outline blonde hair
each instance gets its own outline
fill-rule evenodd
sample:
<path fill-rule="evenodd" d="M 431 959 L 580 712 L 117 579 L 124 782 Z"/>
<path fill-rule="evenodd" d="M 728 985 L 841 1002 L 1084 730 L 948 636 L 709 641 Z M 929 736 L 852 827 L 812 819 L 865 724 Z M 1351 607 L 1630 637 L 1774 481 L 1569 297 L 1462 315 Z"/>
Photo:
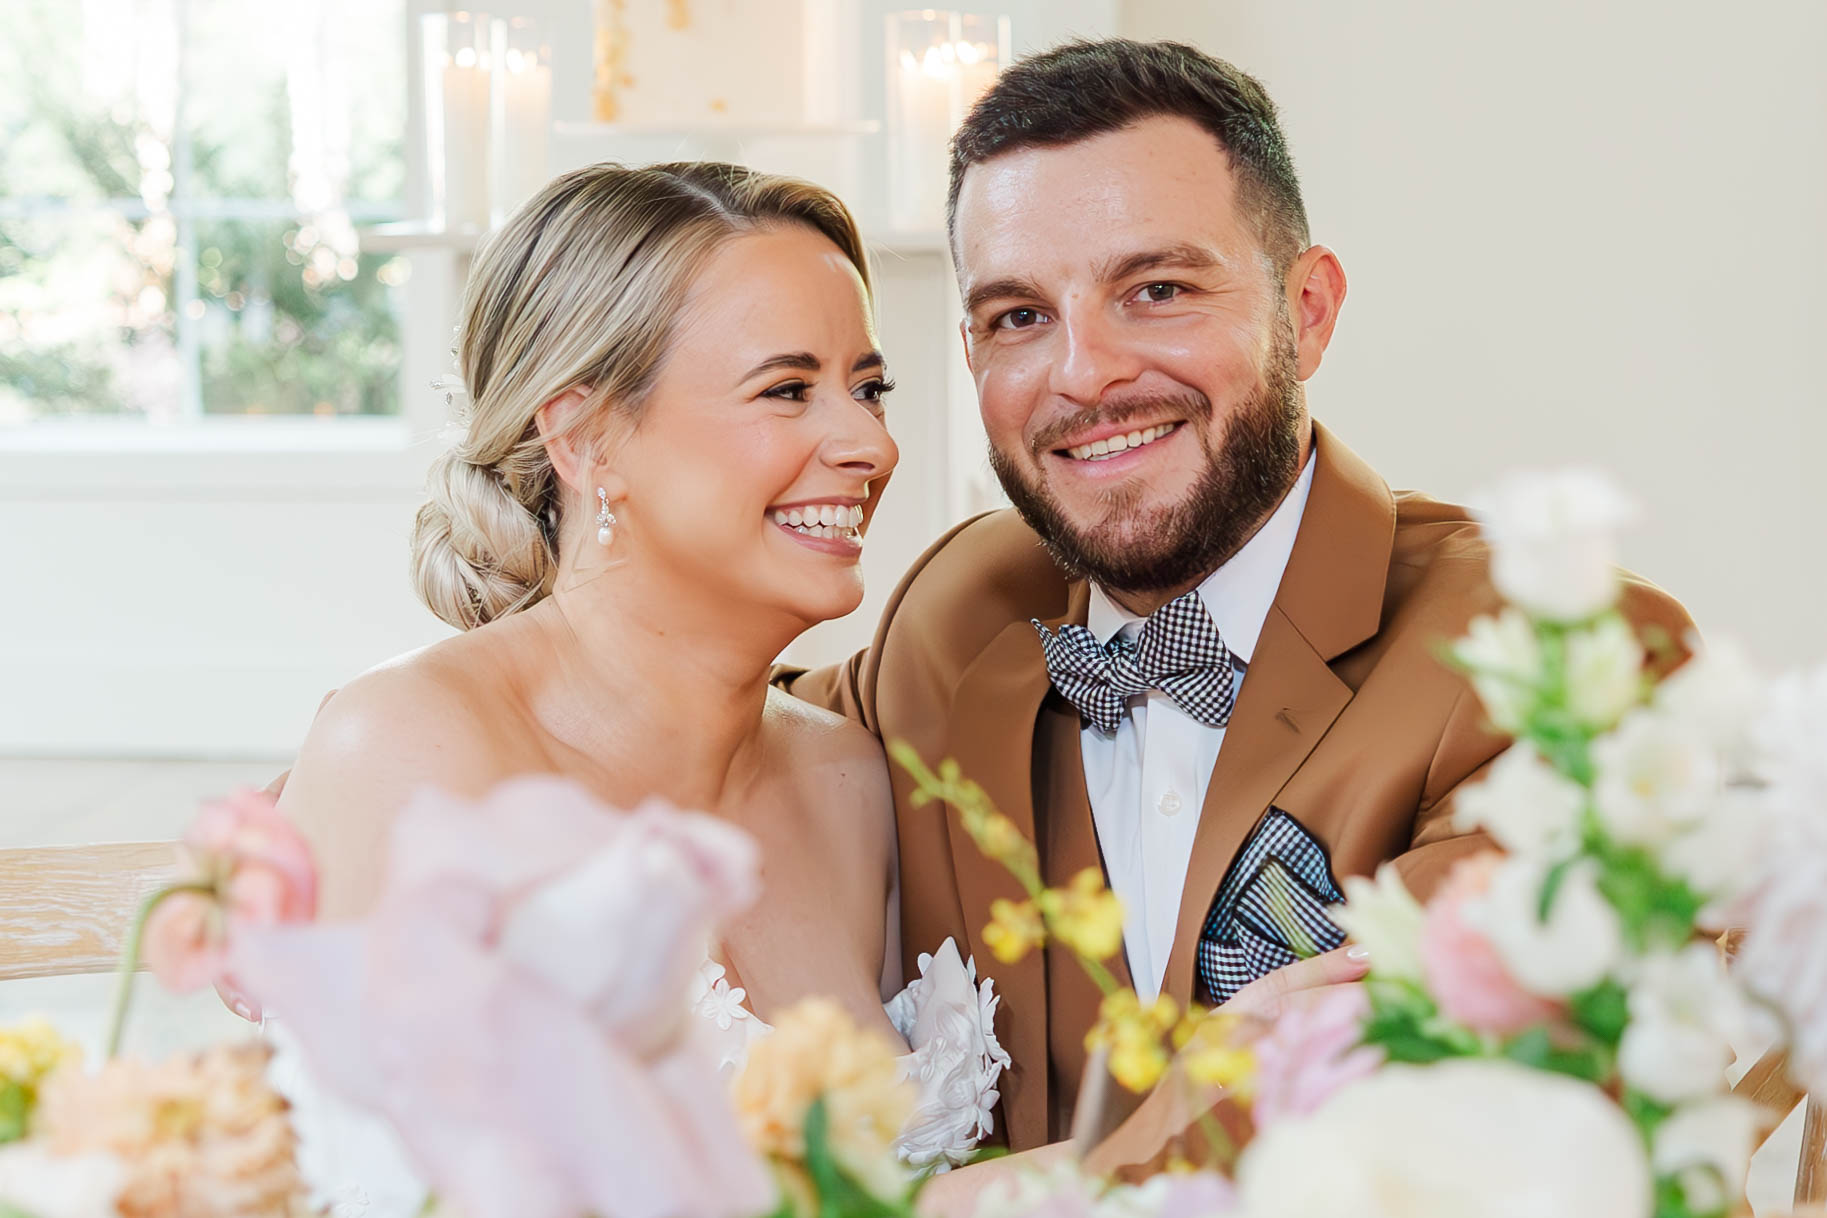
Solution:
<path fill-rule="evenodd" d="M 561 490 L 537 427 L 536 414 L 545 403 L 580 386 L 589 393 L 566 432 L 585 436 L 611 410 L 636 417 L 659 373 L 693 278 L 723 240 L 772 224 L 802 224 L 832 239 L 869 285 L 866 257 L 855 221 L 838 197 L 810 183 L 726 164 L 689 162 L 637 167 L 603 163 L 559 176 L 517 212 L 482 248 L 468 282 L 458 334 L 459 368 L 468 398 L 465 437 L 434 462 L 412 537 L 412 575 L 419 597 L 444 621 L 466 630 L 526 608 L 549 594 L 557 571 Z"/>

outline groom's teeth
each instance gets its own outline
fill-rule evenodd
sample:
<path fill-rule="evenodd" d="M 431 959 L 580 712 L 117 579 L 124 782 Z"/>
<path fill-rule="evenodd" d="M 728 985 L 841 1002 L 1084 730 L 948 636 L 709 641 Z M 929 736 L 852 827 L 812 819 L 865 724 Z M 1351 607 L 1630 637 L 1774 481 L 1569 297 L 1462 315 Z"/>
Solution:
<path fill-rule="evenodd" d="M 1118 454 L 1153 442 L 1175 429 L 1179 424 L 1166 424 L 1113 436 L 1084 445 L 1068 448 L 1068 455 L 1078 460 L 1095 460 Z"/>

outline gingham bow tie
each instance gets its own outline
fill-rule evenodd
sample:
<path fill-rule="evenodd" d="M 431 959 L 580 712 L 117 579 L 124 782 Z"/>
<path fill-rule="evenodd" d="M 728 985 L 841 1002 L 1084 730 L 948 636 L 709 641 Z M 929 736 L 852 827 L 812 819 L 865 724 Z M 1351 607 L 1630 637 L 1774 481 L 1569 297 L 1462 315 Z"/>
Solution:
<path fill-rule="evenodd" d="M 1055 633 L 1035 619 L 1052 685 L 1090 721 L 1106 734 L 1114 734 L 1123 716 L 1127 700 L 1155 689 L 1169 696 L 1187 715 L 1210 727 L 1225 727 L 1233 707 L 1235 678 L 1232 657 L 1196 590 L 1165 604 L 1147 618 L 1133 644 L 1120 636 L 1103 646 L 1086 626 L 1067 623 Z"/>

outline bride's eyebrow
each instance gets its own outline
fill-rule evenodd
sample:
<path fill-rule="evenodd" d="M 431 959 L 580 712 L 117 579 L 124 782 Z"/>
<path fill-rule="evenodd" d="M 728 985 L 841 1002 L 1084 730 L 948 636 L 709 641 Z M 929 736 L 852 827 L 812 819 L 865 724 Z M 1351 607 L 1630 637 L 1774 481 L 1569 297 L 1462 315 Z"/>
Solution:
<path fill-rule="evenodd" d="M 801 371 L 815 374 L 823 369 L 822 362 L 814 355 L 808 352 L 795 352 L 776 355 L 763 361 L 748 372 L 741 380 L 746 381 L 765 373 L 783 370 Z M 852 375 L 871 369 L 880 370 L 886 367 L 885 358 L 880 351 L 872 351 L 856 359 L 851 369 Z"/>
<path fill-rule="evenodd" d="M 817 357 L 809 352 L 795 352 L 776 355 L 763 361 L 745 374 L 742 380 L 746 381 L 764 373 L 782 370 L 791 370 L 816 373 L 822 370 L 822 363 Z"/>

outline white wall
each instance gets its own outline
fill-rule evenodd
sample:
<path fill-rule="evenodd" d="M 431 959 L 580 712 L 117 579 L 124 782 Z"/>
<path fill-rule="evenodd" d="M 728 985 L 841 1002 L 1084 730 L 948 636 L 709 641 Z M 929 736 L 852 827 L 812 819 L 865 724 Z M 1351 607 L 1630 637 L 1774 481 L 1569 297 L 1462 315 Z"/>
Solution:
<path fill-rule="evenodd" d="M 1827 599 L 1827 494 L 1816 471 L 1827 444 L 1827 293 L 1827 72 L 1827 6 L 1816 0 L 1766 0 L 1729 6 L 1685 0 L 1530 0 L 1529 4 L 1418 0 L 1191 4 L 1169 0 L 1125 0 L 1125 33 L 1189 40 L 1259 76 L 1282 109 L 1317 239 L 1339 252 L 1351 281 L 1348 303 L 1326 363 L 1309 388 L 1314 411 L 1396 484 L 1462 498 L 1508 467 L 1579 459 L 1607 467 L 1646 505 L 1648 518 L 1628 543 L 1628 562 L 1681 596 L 1705 630 L 1737 634 L 1770 665 L 1827 659 L 1820 607 Z"/>
<path fill-rule="evenodd" d="M 1340 334 L 1311 391 L 1316 411 L 1396 483 L 1464 497 L 1508 465 L 1579 457 L 1611 467 L 1649 507 L 1650 521 L 1631 541 L 1630 562 L 1678 592 L 1708 629 L 1734 631 L 1772 663 L 1827 655 L 1814 623 L 1827 596 L 1819 526 L 1827 504 L 1812 467 L 1827 438 L 1819 357 L 1827 305 L 1815 289 L 1827 262 L 1827 7 L 1814 0 L 1773 0 L 1729 9 L 1634 0 L 1497 5 L 1403 0 L 1190 5 L 1157 0 L 1010 3 L 1022 47 L 1115 29 L 1190 39 L 1257 72 L 1282 104 L 1318 237 L 1339 250 L 1353 283 Z M 217 452 L 90 442 L 32 447 L 0 434 L 0 755 L 285 756 L 303 732 L 319 693 L 367 666 L 444 632 L 406 588 L 405 534 L 436 423 L 424 383 L 445 364 L 453 289 L 430 254 L 416 257 L 406 393 L 421 409 L 392 438 L 352 436 L 338 445 L 269 430 L 258 443 L 220 440 Z M 866 639 L 877 608 L 910 558 L 963 508 L 959 480 L 976 465 L 957 425 L 955 301 L 941 251 L 885 257 L 881 277 L 882 334 L 902 389 L 891 409 L 904 457 L 865 560 L 871 592 L 862 612 L 808 636 L 795 658 L 832 659 Z M 588 5 L 528 0 L 527 10 L 583 14 Z M 858 28 L 871 26 L 890 0 L 869 0 Z"/>

